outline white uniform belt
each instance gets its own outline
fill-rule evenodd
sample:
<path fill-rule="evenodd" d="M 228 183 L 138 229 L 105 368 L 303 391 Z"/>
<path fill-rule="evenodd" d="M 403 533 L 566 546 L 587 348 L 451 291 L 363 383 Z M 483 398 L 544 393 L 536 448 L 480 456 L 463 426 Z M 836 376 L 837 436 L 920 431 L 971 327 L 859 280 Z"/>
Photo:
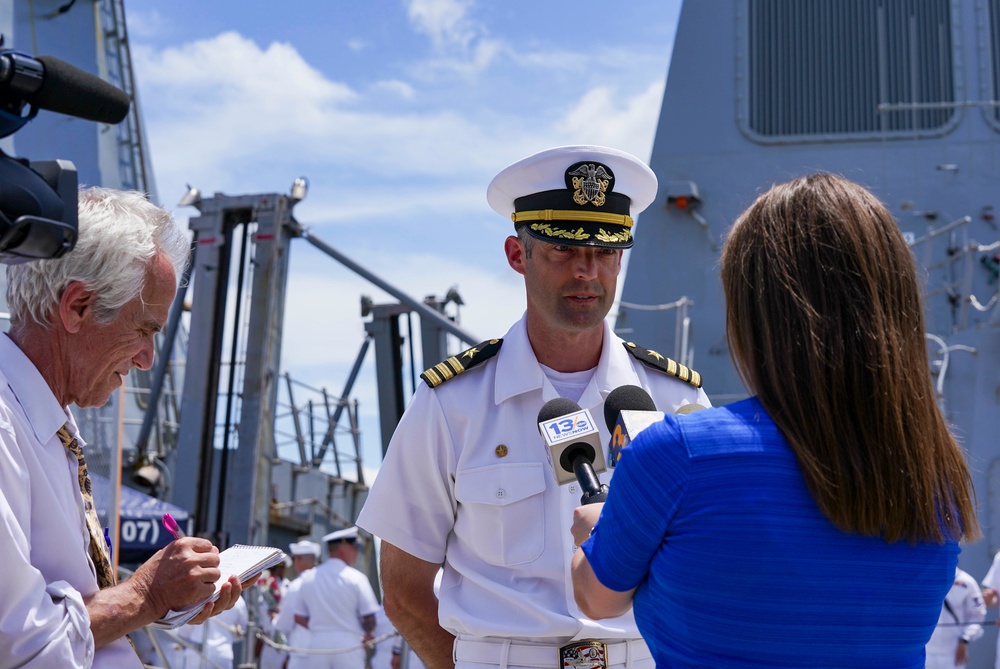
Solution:
<path fill-rule="evenodd" d="M 550 669 L 556 669 L 560 666 L 559 645 L 528 644 L 498 639 L 494 640 L 457 638 L 454 647 L 454 658 L 456 662 L 463 661 L 494 665 L 501 665 L 505 646 L 507 654 L 506 664 L 514 666 L 543 667 Z M 607 666 L 625 664 L 630 659 L 634 662 L 651 658 L 651 654 L 645 642 L 641 639 L 612 639 L 600 640 L 607 645 Z"/>

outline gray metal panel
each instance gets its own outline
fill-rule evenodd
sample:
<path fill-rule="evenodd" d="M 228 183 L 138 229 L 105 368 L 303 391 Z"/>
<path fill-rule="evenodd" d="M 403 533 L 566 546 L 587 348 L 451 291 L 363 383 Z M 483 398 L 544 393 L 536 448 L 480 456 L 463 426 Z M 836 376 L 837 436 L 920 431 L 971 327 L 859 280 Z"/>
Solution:
<path fill-rule="evenodd" d="M 919 134 L 941 134 L 954 125 L 957 73 L 953 66 L 956 48 L 953 41 L 952 10 L 950 0 L 846 0 L 842 2 L 802 2 L 798 0 L 745 0 L 745 20 L 738 24 L 744 54 L 739 54 L 741 81 L 745 82 L 745 94 L 739 100 L 743 131 L 759 142 L 811 139 L 841 140 L 876 135 L 888 137 Z M 891 106 L 881 112 L 879 105 Z"/>

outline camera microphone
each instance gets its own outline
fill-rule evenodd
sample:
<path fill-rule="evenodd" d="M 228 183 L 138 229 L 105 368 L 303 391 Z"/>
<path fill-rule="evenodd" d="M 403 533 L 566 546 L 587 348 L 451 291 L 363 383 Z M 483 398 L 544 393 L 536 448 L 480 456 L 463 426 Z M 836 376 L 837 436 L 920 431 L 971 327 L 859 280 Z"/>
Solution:
<path fill-rule="evenodd" d="M 100 78 L 57 58 L 50 56 L 31 57 L 23 53 L 8 50 L 0 53 L 0 100 L 18 110 L 23 103 L 27 103 L 38 109 L 43 109 L 82 119 L 116 125 L 127 116 L 131 101 L 125 92 Z"/>

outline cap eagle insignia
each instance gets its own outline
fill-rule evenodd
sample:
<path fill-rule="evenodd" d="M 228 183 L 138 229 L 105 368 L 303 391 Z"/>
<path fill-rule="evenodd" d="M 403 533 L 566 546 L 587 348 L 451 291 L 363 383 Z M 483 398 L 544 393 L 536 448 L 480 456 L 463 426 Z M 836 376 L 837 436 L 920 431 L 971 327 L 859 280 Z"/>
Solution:
<path fill-rule="evenodd" d="M 567 177 L 572 177 L 573 201 L 582 206 L 589 202 L 595 206 L 600 207 L 605 204 L 606 192 L 614 177 L 608 171 L 604 165 L 592 163 L 582 163 L 576 169 L 567 172 Z"/>

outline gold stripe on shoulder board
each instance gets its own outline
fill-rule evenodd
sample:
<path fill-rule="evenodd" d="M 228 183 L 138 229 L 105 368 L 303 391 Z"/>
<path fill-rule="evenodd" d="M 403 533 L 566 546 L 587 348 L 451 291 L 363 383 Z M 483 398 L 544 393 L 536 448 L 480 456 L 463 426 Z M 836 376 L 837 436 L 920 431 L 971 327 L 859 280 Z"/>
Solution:
<path fill-rule="evenodd" d="M 648 367 L 675 377 L 698 388 L 702 386 L 702 377 L 699 373 L 655 351 L 644 348 L 632 342 L 625 342 L 624 347 L 632 356 Z"/>
<path fill-rule="evenodd" d="M 503 339 L 491 339 L 470 348 L 456 356 L 452 356 L 424 371 L 420 376 L 429 387 L 434 388 L 475 366 L 482 363 L 496 355 L 502 345 Z"/>

